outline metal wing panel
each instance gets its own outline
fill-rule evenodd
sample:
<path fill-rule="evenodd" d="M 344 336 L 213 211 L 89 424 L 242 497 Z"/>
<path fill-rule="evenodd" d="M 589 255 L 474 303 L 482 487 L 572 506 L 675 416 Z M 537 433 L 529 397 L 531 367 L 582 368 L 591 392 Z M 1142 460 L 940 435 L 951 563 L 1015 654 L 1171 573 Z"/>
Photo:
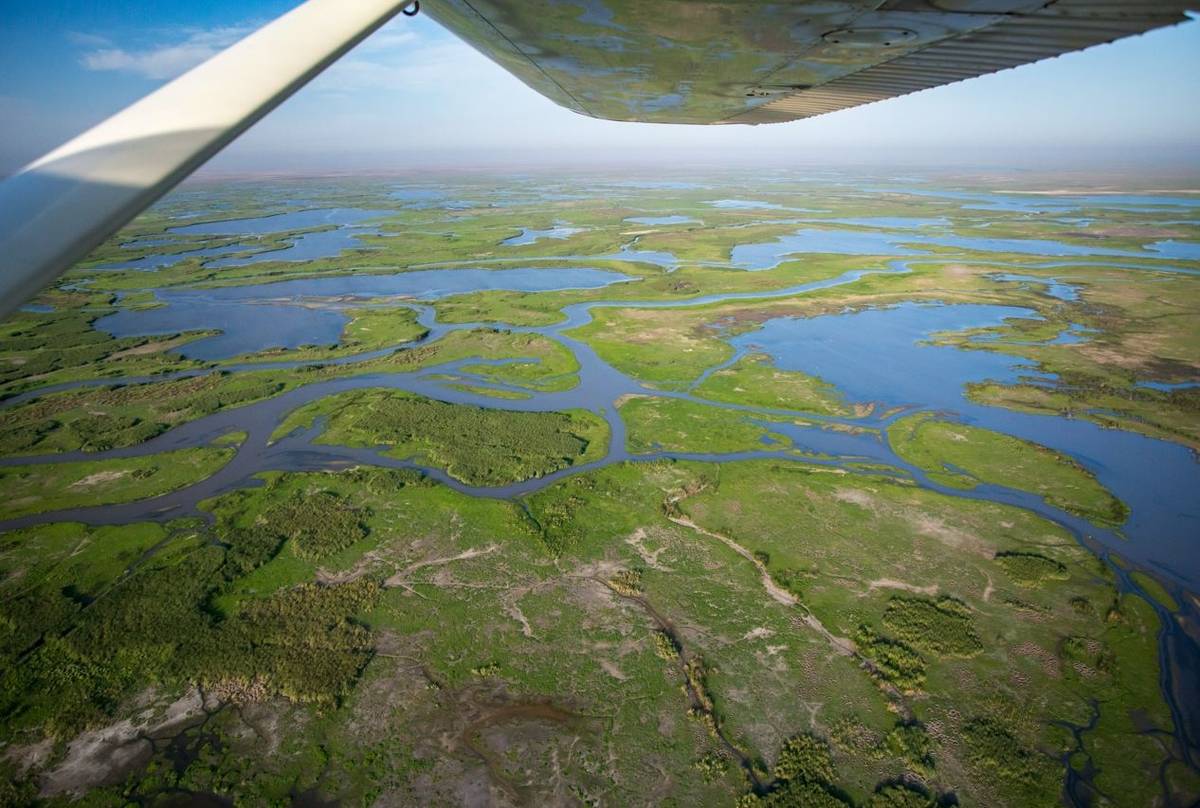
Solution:
<path fill-rule="evenodd" d="M 1113 41 L 1186 19 L 1178 3 L 1106 3 L 1060 2 L 1032 14 L 1008 16 L 995 24 L 909 53 L 811 89 L 787 94 L 727 121 L 731 123 L 772 123 L 810 117 L 906 94 L 991 73 Z"/>
<path fill-rule="evenodd" d="M 811 116 L 1000 70 L 1181 21 L 1198 0 L 1101 0 L 1097 3 L 1074 0 L 881 0 L 861 2 L 767 2 L 763 0 L 426 0 L 429 14 L 542 94 L 582 114 L 608 119 L 676 123 L 767 123 Z"/>

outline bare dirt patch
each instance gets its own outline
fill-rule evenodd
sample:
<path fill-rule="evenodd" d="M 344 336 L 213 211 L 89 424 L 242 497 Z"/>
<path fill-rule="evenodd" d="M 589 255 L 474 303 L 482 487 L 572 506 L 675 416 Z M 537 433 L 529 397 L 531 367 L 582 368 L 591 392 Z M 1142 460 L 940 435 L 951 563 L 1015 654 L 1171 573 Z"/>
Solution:
<path fill-rule="evenodd" d="M 190 337 L 182 337 L 165 340 L 154 341 L 138 346 L 120 351 L 106 357 L 110 360 L 117 360 L 129 357 L 140 356 L 167 351 L 188 341 Z"/>
<path fill-rule="evenodd" d="M 68 488 L 75 489 L 87 488 L 102 484 L 114 482 L 126 476 L 131 472 L 128 470 L 112 470 L 110 471 L 103 471 L 94 473 L 71 484 Z"/>
<path fill-rule="evenodd" d="M 55 767 L 41 776 L 40 796 L 79 795 L 94 787 L 119 782 L 150 759 L 153 749 L 151 738 L 170 736 L 201 720 L 208 706 L 200 692 L 193 688 L 166 706 L 149 706 L 133 717 L 124 719 L 108 726 L 83 732 L 68 744 L 65 758 Z M 154 694 L 144 694 L 149 701 Z"/>
<path fill-rule="evenodd" d="M 904 512 L 905 517 L 921 535 L 933 538 L 949 547 L 970 552 L 991 559 L 995 553 L 995 548 L 973 534 L 947 523 L 936 516 L 921 512 Z"/>
<path fill-rule="evenodd" d="M 868 592 L 878 589 L 896 589 L 929 596 L 934 596 L 938 593 L 939 589 L 938 585 L 934 584 L 926 586 L 919 586 L 892 579 L 882 578 L 870 582 L 868 588 Z"/>
<path fill-rule="evenodd" d="M 868 492 L 858 488 L 839 488 L 833 494 L 834 499 L 843 502 L 853 504 L 873 512 L 877 512 L 876 501 Z"/>
<path fill-rule="evenodd" d="M 491 544 L 482 548 L 471 548 L 456 555 L 452 556 L 428 559 L 412 564 L 391 576 L 384 583 L 385 587 L 408 587 L 407 577 L 419 569 L 435 566 L 440 566 L 463 560 L 467 560 L 492 553 L 500 549 L 499 544 Z"/>
<path fill-rule="evenodd" d="M 639 527 L 625 542 L 630 545 L 650 568 L 664 572 L 672 572 L 672 569 L 661 564 L 658 559 L 661 554 L 665 552 L 667 548 L 663 546 L 653 551 L 649 550 L 644 543 L 648 536 L 648 531 L 643 527 Z"/>

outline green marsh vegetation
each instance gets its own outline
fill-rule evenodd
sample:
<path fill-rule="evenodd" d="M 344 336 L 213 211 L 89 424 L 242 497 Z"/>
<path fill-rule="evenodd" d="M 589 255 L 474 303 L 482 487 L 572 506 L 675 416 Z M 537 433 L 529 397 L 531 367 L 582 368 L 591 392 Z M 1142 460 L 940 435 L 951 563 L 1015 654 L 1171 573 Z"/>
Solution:
<path fill-rule="evenodd" d="M 989 503 L 954 500 L 881 478 L 856 481 L 832 474 L 758 461 L 722 466 L 719 484 L 679 503 L 694 521 L 769 557 L 769 569 L 809 570 L 800 597 L 832 634 L 852 637 L 877 676 L 902 691 L 926 694 L 909 706 L 921 722 L 939 728 L 932 752 L 935 785 L 943 758 L 979 767 L 980 777 L 958 791 L 960 798 L 1003 799 L 1018 793 L 1023 804 L 1056 804 L 1062 769 L 1040 763 L 1059 773 L 1022 786 L 1018 781 L 998 785 L 985 773 L 996 754 L 992 734 L 967 732 L 970 720 L 1001 728 L 1011 736 L 1010 753 L 1043 761 L 1041 750 L 1070 744 L 1052 725 L 1054 719 L 1087 724 L 1086 699 L 1099 699 L 1102 730 L 1085 738 L 1085 750 L 1099 769 L 1097 787 L 1126 789 L 1126 802 L 1136 804 L 1121 777 L 1160 754 L 1139 737 L 1129 706 L 1138 703 L 1159 727 L 1173 726 L 1164 702 L 1153 691 L 1157 621 L 1145 600 L 1117 593 L 1112 575 L 1061 530 L 1019 509 Z M 883 737 L 887 729 L 858 717 L 857 721 Z M 1012 703 L 1022 703 L 1024 716 L 1009 710 Z"/>
<path fill-rule="evenodd" d="M 310 379 L 339 378 L 373 372 L 404 372 L 463 359 L 506 360 L 496 364 L 465 364 L 462 369 L 488 381 L 518 386 L 537 391 L 553 391 L 570 389 L 578 383 L 578 364 L 572 353 L 559 343 L 539 334 L 519 333 L 502 329 L 454 330 L 437 341 L 397 351 L 387 356 L 349 365 L 316 366 L 306 371 Z"/>
<path fill-rule="evenodd" d="M 766 295 L 805 283 L 833 278 L 853 270 L 869 269 L 884 270 L 889 262 L 883 259 L 841 256 L 815 256 L 810 259 L 786 261 L 770 272 L 751 272 L 722 268 L 685 265 L 670 273 L 663 273 L 661 268 L 651 265 L 611 261 L 589 261 L 586 265 L 629 273 L 641 279 L 592 290 L 571 290 L 531 293 L 492 290 L 452 296 L 434 302 L 440 320 L 450 323 L 499 322 L 516 325 L 537 326 L 553 325 L 563 322 L 562 308 L 567 305 L 592 301 L 640 301 L 644 300 L 685 301 L 707 295 L 729 293 L 762 293 Z M 589 334 L 589 326 L 577 333 Z M 677 311 L 675 315 L 686 315 L 688 311 Z"/>
<path fill-rule="evenodd" d="M 930 493 L 878 466 L 809 466 L 797 461 L 624 463 L 569 477 L 515 502 L 468 497 L 410 471 L 357 468 L 322 474 L 264 473 L 261 484 L 204 503 L 213 520 L 100 527 L 45 525 L 0 535 L 0 741 L 5 744 L 0 800 L 67 802 L 63 761 L 124 722 L 148 728 L 200 688 L 212 712 L 163 736 L 154 752 L 140 739 L 126 769 L 98 755 L 100 779 L 73 780 L 90 804 L 154 804 L 181 789 L 259 804 L 287 804 L 297 793 L 351 804 L 460 802 L 464 787 L 518 783 L 533 804 L 569 796 L 581 802 L 866 806 L 1059 805 L 1066 759 L 1115 806 L 1194 802 L 1200 782 L 1170 754 L 1171 715 L 1159 689 L 1159 613 L 1139 595 L 1118 593 L 1113 573 L 1057 526 L 1019 508 Z M 601 300 L 683 301 L 716 291 L 767 292 L 861 268 L 885 268 L 886 256 L 804 256 L 763 273 L 694 265 L 727 258 L 730 246 L 793 231 L 795 211 L 717 209 L 705 203 L 734 189 L 642 190 L 494 208 L 495 181 L 463 177 L 453 190 L 472 210 L 402 209 L 385 182 L 281 185 L 280 195 L 394 210 L 359 252 L 303 264 L 266 263 L 215 271 L 192 263 L 158 273 L 75 272 L 98 292 L 48 292 L 54 313 L 21 313 L 0 348 L 6 393 L 59 381 L 207 367 L 179 359 L 170 348 L 198 335 L 114 341 L 90 329 L 92 319 L 120 307 L 153 305 L 145 285 L 221 285 L 444 265 L 510 267 L 573 254 L 609 254 L 636 237 L 635 249 L 673 250 L 683 261 L 678 271 L 607 259 L 593 264 L 643 279 L 603 289 L 525 294 L 491 290 L 436 301 L 442 321 L 497 323 L 351 365 L 214 374 L 197 379 L 52 394 L 4 411 L 0 448 L 12 454 L 135 445 L 173 425 L 317 381 L 474 359 L 467 371 L 530 391 L 570 389 L 579 369 L 562 344 L 502 326 L 561 323 L 564 304 Z M 776 316 L 802 317 L 912 300 L 1020 305 L 1038 312 L 987 334 L 939 334 L 933 340 L 1028 358 L 1058 376 L 1057 387 L 977 385 L 970 395 L 1003 406 L 1081 417 L 1194 445 L 1195 391 L 1150 391 L 1136 382 L 1194 379 L 1194 280 L 1101 268 L 1037 270 L 1038 257 L 942 250 L 913 269 L 799 297 L 670 309 L 602 308 L 576 333 L 621 370 L 662 389 L 683 390 L 732 353 L 726 340 Z M 525 413 L 457 406 L 373 388 L 310 403 L 281 428 L 324 421 L 327 441 L 370 447 L 382 443 L 469 482 L 493 485 L 568 468 L 604 454 L 608 430 L 594 413 Z M 652 396 L 622 401 L 632 451 L 736 451 L 789 445 L 771 438 L 772 418 L 716 405 L 868 416 L 818 379 L 748 356 L 696 389 L 712 406 Z M 887 435 L 899 453 L 949 485 L 1010 484 L 1100 522 L 1122 520 L 1119 504 L 1076 464 L 1041 447 L 930 417 L 905 417 Z M 821 196 L 822 218 L 880 215 L 947 217 L 955 234 L 1054 238 L 1109 246 L 1137 242 L 1135 235 L 1070 235 L 1073 225 L 1005 212 L 960 212 L 957 202 L 882 192 L 865 201 L 809 183 L 802 191 L 753 194 L 791 207 Z M 357 309 L 339 347 L 288 352 L 315 360 L 402 342 L 420 333 L 408 309 Z M 1055 301 L 1036 286 L 995 282 L 996 264 L 1080 284 L 1080 302 Z M 212 192 L 230 217 L 277 212 L 256 186 L 234 184 Z M 517 248 L 499 243 L 520 230 L 562 222 L 587 232 Z M 125 237 L 160 234 L 187 205 L 173 203 L 137 222 Z M 176 486 L 200 468 L 173 462 L 138 483 Z M 706 226 L 640 226 L 624 217 L 686 213 Z M 67 465 L 37 467 L 62 492 L 84 479 Z M 1171 609 L 1171 592 L 1134 569 L 1137 588 Z M 1078 344 L 1051 344 L 1072 322 L 1094 329 Z M 108 462 L 98 471 L 127 472 L 163 457 Z M 1099 211 L 1127 234 L 1138 216 Z M 756 797 L 739 761 L 744 755 L 764 786 Z M 112 243 L 94 261 L 131 257 Z M 196 450 L 214 464 L 229 447 Z M 117 304 L 104 287 L 132 291 Z"/>
<path fill-rule="evenodd" d="M 360 373 L 413 370 L 444 362 L 472 358 L 513 360 L 504 364 L 472 366 L 468 369 L 490 381 L 519 385 L 535 390 L 565 390 L 577 383 L 578 364 L 563 346 L 540 335 L 489 330 L 454 331 L 436 342 L 353 365 L 312 366 L 291 371 L 267 370 L 234 373 L 217 371 L 190 378 L 120 386 L 84 388 L 45 395 L 5 410 L 0 429 L 0 453 L 15 455 L 69 451 L 100 451 L 139 444 L 176 425 L 214 413 L 222 409 L 260 401 L 305 383 L 356 375 Z"/>
<path fill-rule="evenodd" d="M 730 367 L 714 372 L 693 391 L 696 395 L 710 400 L 745 404 L 770 408 L 806 411 L 825 415 L 844 416 L 854 411 L 844 403 L 843 398 L 834 387 L 811 375 L 795 371 L 785 371 L 774 367 L 768 355 L 752 354 L 741 359 Z"/>
<path fill-rule="evenodd" d="M 116 310 L 111 304 L 109 296 L 90 294 L 66 297 L 50 295 L 45 298 L 56 302 L 50 305 L 67 305 L 71 307 L 46 313 L 18 312 L 0 326 L 0 394 L 8 395 L 22 390 L 64 381 L 151 373 L 204 367 L 204 363 L 184 360 L 170 350 L 205 334 L 201 332 L 178 335 L 116 339 L 93 328 L 92 323 L 99 317 Z"/>
<path fill-rule="evenodd" d="M 909 301 L 955 303 L 993 302 L 988 269 L 925 263 L 913 258 L 908 274 L 867 274 L 848 287 L 817 289 L 796 297 L 737 300 L 690 307 L 672 308 L 607 307 L 593 310 L 593 321 L 569 333 L 588 342 L 606 362 L 630 375 L 662 389 L 683 390 L 706 371 L 734 356 L 727 338 L 755 330 L 762 322 L 779 317 L 807 317 L 867 308 L 883 307 Z M 885 259 L 837 256 L 822 256 L 811 261 L 793 261 L 768 272 L 708 270 L 725 278 L 736 291 L 770 291 L 856 269 L 885 269 L 890 263 Z M 796 377 L 783 382 L 786 387 L 799 386 L 808 395 L 815 392 L 813 404 L 828 408 L 836 402 L 820 384 Z M 1014 290 L 1006 304 L 1037 305 L 1040 299 L 1033 292 Z M 785 283 L 780 280 L 795 270 L 816 274 Z M 673 281 L 685 270 L 671 274 Z M 768 395 L 760 390 L 752 396 Z"/>
<path fill-rule="evenodd" d="M 158 496 L 207 478 L 232 458 L 234 450 L 225 448 L 196 448 L 140 457 L 0 467 L 0 483 L 6 494 L 0 509 L 0 518 L 7 519 L 29 514 L 134 501 Z"/>
<path fill-rule="evenodd" d="M 888 429 L 888 442 L 900 457 L 927 472 L 931 479 L 948 486 L 970 488 L 980 483 L 996 484 L 1040 494 L 1050 504 L 1103 525 L 1120 525 L 1128 517 L 1128 509 L 1102 486 L 1089 471 L 1069 457 L 1037 444 L 981 428 L 939 419 L 926 414 L 914 414 L 893 422 Z"/>
<path fill-rule="evenodd" d="M 45 395 L 3 411 L 3 425 L 0 429 L 0 453 L 12 455 L 45 454 L 70 451 L 93 452 L 136 445 L 152 438 L 175 425 L 212 414 L 222 409 L 264 400 L 297 384 L 298 380 L 280 373 L 268 372 L 233 374 L 217 372 L 177 380 L 106 387 L 86 387 Z"/>
<path fill-rule="evenodd" d="M 681 399 L 645 396 L 633 396 L 620 403 L 619 411 L 627 427 L 627 448 L 633 454 L 643 454 L 660 451 L 699 452 L 723 453 L 758 449 L 790 447 L 791 443 L 781 436 L 773 434 L 761 421 L 780 420 L 776 417 L 719 408 Z"/>
<path fill-rule="evenodd" d="M 1019 265 L 1027 258 L 1013 262 L 1012 270 L 1073 283 L 1079 287 L 1079 301 L 1042 301 L 1037 307 L 1043 321 L 1019 321 L 988 333 L 996 342 L 971 342 L 981 331 L 937 335 L 937 341 L 969 349 L 997 351 L 1032 359 L 1057 379 L 1050 385 L 975 383 L 968 386 L 968 396 L 978 402 L 1030 412 L 1084 418 L 1106 426 L 1133 431 L 1195 447 L 1200 446 L 1200 433 L 1196 416 L 1200 409 L 1200 391 L 1194 387 L 1163 391 L 1140 386 L 1141 382 L 1184 382 L 1196 379 L 1195 346 L 1200 338 L 1192 313 L 1200 303 L 1200 296 L 1190 275 L 1154 271 L 1152 264 L 1143 270 L 1110 270 L 1099 260 L 1095 266 L 1049 270 Z M 1080 343 L 1060 344 L 1029 339 L 1030 335 L 1043 338 L 1060 333 L 1073 323 L 1091 329 Z"/>
<path fill-rule="evenodd" d="M 670 771 L 722 750 L 689 716 L 677 655 L 704 659 L 703 686 L 714 720 L 743 752 L 763 758 L 772 783 L 763 804 L 918 805 L 931 798 L 886 785 L 905 772 L 918 772 L 932 795 L 952 788 L 962 801 L 1048 804 L 1056 801 L 1062 770 L 1040 750 L 1068 745 L 1052 721 L 1086 722 L 1080 694 L 1101 700 L 1100 729 L 1085 736 L 1086 752 L 1133 805 L 1136 766 L 1153 766 L 1163 752 L 1133 722 L 1171 725 L 1156 684 L 1156 617 L 1144 600 L 1116 594 L 1110 575 L 1058 528 L 1016 508 L 943 497 L 879 476 L 852 477 L 763 461 L 721 465 L 662 462 L 618 465 L 562 481 L 519 504 L 466 497 L 408 472 L 361 469 L 331 474 L 268 474 L 264 487 L 231 493 L 207 505 L 216 522 L 93 528 L 55 524 L 10 534 L 0 549 L 7 652 L 25 662 L 4 667 L 5 726 L 33 738 L 46 731 L 64 739 L 118 719 L 146 686 L 177 694 L 196 683 L 263 716 L 291 716 L 293 738 L 273 753 L 256 744 L 234 712 L 207 725 L 236 755 L 207 753 L 188 765 L 186 777 L 225 793 L 264 793 L 302 781 L 309 752 L 323 746 L 351 759 L 375 747 L 380 732 L 424 746 L 463 715 L 491 709 L 487 689 L 503 683 L 509 701 L 567 699 L 573 712 L 605 716 L 605 735 L 550 725 L 528 751 L 570 744 L 599 755 L 600 736 L 617 741 L 617 771 L 638 771 L 633 761 L 650 749 Z M 721 542 L 666 518 L 665 501 L 699 525 L 761 552 L 770 572 L 796 570 L 803 604 L 833 635 L 849 637 L 874 668 L 866 670 L 766 593 L 756 568 Z M 354 764 L 323 793 L 377 793 L 393 771 L 403 782 L 428 769 Z M 734 764 L 680 787 L 702 801 L 731 800 L 748 789 Z M 1026 570 L 1011 578 L 1000 553 L 1035 552 L 1056 565 L 1052 585 L 1028 587 Z M 606 592 L 615 580 L 681 630 L 673 640 L 640 607 Z M 449 790 L 463 771 L 443 750 L 434 781 Z M 877 676 L 902 691 L 910 718 L 900 723 Z M 798 705 L 795 693 L 842 710 L 845 721 Z M 607 787 L 629 794 L 645 785 L 636 777 Z M 134 774 L 123 788 L 151 788 L 155 778 Z M 1036 761 L 1042 775 L 1017 775 L 1022 762 Z M 407 759 L 412 746 L 377 753 Z M 537 754 L 521 764 L 540 772 Z"/>
<path fill-rule="evenodd" d="M 492 410 L 472 406 L 447 404 L 400 391 L 364 390 L 334 395 L 293 412 L 276 431 L 276 435 L 312 425 L 317 418 L 325 419 L 321 442 L 368 447 L 386 445 L 389 456 L 416 460 L 445 469 L 453 477 L 472 485 L 500 485 L 543 475 L 604 456 L 607 448 L 607 425 L 597 415 L 584 411 L 545 413 Z"/>

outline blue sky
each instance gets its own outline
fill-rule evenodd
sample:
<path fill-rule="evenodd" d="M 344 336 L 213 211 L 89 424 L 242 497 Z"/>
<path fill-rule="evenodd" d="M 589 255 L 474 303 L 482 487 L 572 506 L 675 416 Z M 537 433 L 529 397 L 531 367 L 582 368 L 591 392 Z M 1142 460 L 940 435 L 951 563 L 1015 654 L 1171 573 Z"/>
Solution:
<path fill-rule="evenodd" d="M 415 166 L 547 163 L 764 161 L 800 165 L 818 163 L 917 165 L 1063 166 L 1085 163 L 1147 165 L 1200 173 L 1200 21 L 986 77 L 811 120 L 763 127 L 688 127 L 604 122 L 577 116 L 545 100 L 423 16 L 390 23 L 214 160 L 212 171 L 400 170 Z M 295 4 L 294 0 L 207 0 L 203 3 L 155 0 L 0 0 L 0 173 L 6 173 L 98 121 Z"/>

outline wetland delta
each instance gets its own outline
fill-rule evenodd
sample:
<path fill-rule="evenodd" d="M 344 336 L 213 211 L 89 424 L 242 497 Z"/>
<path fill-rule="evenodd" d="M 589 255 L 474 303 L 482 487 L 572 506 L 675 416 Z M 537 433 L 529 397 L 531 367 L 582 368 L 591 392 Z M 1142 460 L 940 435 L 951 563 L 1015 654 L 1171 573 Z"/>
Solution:
<path fill-rule="evenodd" d="M 1200 199 L 1188 193 L 1028 194 L 965 176 L 901 182 L 885 176 L 779 174 L 755 192 L 726 174 L 671 179 L 465 175 L 186 183 L 0 326 L 0 804 L 696 805 L 781 806 L 1193 806 L 1200 794 Z"/>

